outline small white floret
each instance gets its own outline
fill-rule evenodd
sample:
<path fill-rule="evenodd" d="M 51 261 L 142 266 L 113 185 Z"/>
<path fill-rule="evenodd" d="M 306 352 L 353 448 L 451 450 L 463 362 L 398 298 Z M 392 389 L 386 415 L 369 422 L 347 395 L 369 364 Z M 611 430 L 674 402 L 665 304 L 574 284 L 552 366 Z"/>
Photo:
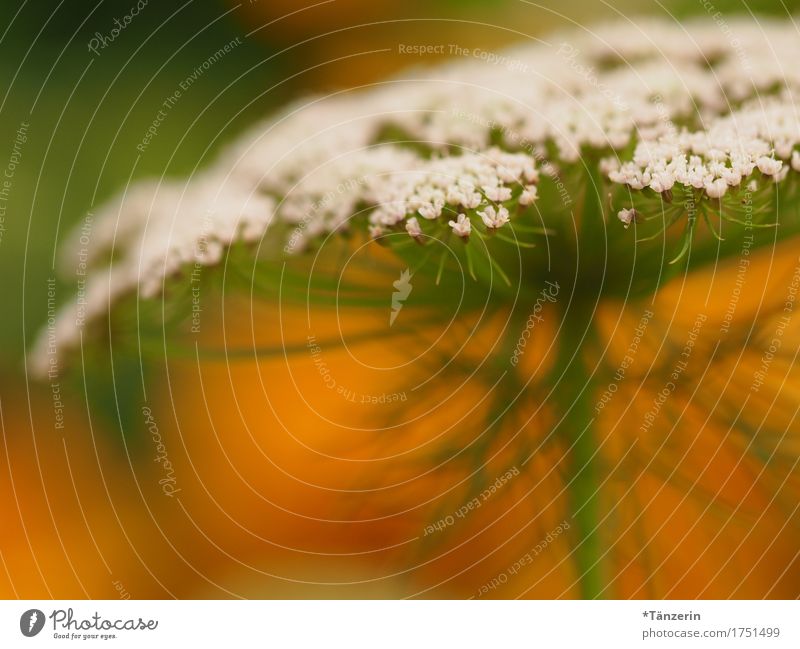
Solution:
<path fill-rule="evenodd" d="M 478 214 L 487 228 L 496 229 L 501 227 L 509 222 L 509 212 L 505 207 L 501 206 L 497 210 L 492 206 L 488 206 L 483 211 L 479 211 Z"/>
<path fill-rule="evenodd" d="M 465 239 L 468 238 L 471 232 L 471 222 L 465 214 L 459 214 L 456 221 L 450 220 L 449 225 L 455 234 Z"/>
<path fill-rule="evenodd" d="M 710 198 L 720 198 L 724 196 L 728 189 L 728 182 L 721 178 L 705 183 L 705 191 Z"/>
<path fill-rule="evenodd" d="M 519 198 L 520 205 L 527 206 L 533 204 L 538 198 L 538 187 L 534 185 L 530 185 L 525 187 Z"/>
<path fill-rule="evenodd" d="M 405 227 L 407 233 L 411 236 L 416 239 L 420 237 L 423 233 L 418 221 L 416 217 L 412 217 L 406 220 Z"/>
<path fill-rule="evenodd" d="M 638 221 L 638 215 L 635 209 L 623 209 L 618 212 L 617 218 L 623 223 L 626 230 L 632 222 Z"/>
<path fill-rule="evenodd" d="M 780 171 L 783 164 L 782 161 L 766 156 L 762 156 L 757 161 L 757 168 L 765 175 L 775 175 Z"/>

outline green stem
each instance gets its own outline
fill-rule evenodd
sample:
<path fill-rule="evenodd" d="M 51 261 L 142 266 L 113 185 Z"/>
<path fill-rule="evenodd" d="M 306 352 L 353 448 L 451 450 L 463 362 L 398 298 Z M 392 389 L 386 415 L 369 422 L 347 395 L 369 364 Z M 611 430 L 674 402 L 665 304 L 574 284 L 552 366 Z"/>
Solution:
<path fill-rule="evenodd" d="M 601 598 L 605 584 L 601 557 L 603 553 L 599 530 L 600 508 L 598 487 L 601 481 L 599 474 L 597 457 L 598 441 L 595 434 L 593 404 L 596 393 L 593 380 L 588 379 L 591 370 L 583 360 L 583 352 L 594 332 L 583 327 L 591 321 L 578 318 L 575 326 L 564 332 L 560 345 L 560 358 L 557 367 L 559 379 L 558 402 L 562 419 L 559 431 L 566 447 L 571 449 L 566 480 L 575 531 L 575 544 L 573 550 L 580 578 L 581 596 L 585 599 Z M 569 313 L 570 320 L 576 315 Z"/>
<path fill-rule="evenodd" d="M 596 378 L 590 378 L 593 369 L 586 363 L 586 349 L 597 343 L 597 332 L 593 325 L 596 305 L 603 291 L 604 247 L 606 221 L 603 200 L 603 180 L 593 166 L 588 175 L 579 222 L 579 229 L 573 261 L 574 290 L 571 296 L 562 298 L 565 309 L 562 321 L 556 373 L 559 414 L 564 417 L 558 429 L 565 446 L 571 450 L 566 478 L 575 531 L 574 553 L 580 578 L 581 596 L 586 599 L 601 598 L 605 583 L 601 558 L 603 551 L 599 530 L 600 508 L 598 489 L 600 484 L 593 406 L 596 395 Z"/>

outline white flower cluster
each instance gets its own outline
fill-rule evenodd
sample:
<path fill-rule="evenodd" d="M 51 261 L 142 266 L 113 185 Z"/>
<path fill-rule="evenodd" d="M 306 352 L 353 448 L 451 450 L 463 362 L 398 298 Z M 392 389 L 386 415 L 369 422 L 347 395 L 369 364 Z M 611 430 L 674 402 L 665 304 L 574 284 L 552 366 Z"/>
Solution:
<path fill-rule="evenodd" d="M 365 90 L 345 91 L 292 106 L 277 118 L 253 128 L 230 146 L 210 169 L 183 182 L 150 182 L 131 188 L 96 215 L 89 252 L 91 272 L 80 299 L 66 306 L 56 328 L 58 349 L 75 345 L 83 323 L 108 311 L 119 297 L 130 294 L 152 295 L 160 291 L 166 279 L 188 264 L 215 265 L 233 240 L 278 240 L 286 253 L 296 252 L 332 231 L 358 227 L 377 235 L 394 228 L 420 239 L 429 221 L 467 240 L 476 224 L 491 229 L 503 227 L 510 218 L 507 201 L 526 206 L 538 200 L 537 169 L 554 169 L 578 162 L 589 148 L 607 157 L 602 168 L 614 182 L 664 192 L 677 183 L 701 189 L 716 198 L 757 173 L 780 180 L 792 168 L 800 172 L 798 125 L 791 98 L 800 88 L 800 39 L 793 21 L 729 19 L 725 34 L 709 17 L 698 22 L 628 21 L 555 35 L 510 49 L 503 56 L 520 65 L 500 66 L 472 57 L 389 80 Z M 44 332 L 33 360 L 38 370 L 46 367 L 53 340 Z M 80 247 L 65 245 L 65 263 L 74 267 Z M 616 159 L 633 142 L 637 145 L 632 161 Z M 636 214 L 627 211 L 621 220 L 630 225 Z"/>
<path fill-rule="evenodd" d="M 800 119 L 795 108 L 786 100 L 763 98 L 723 117 L 712 120 L 707 129 L 693 132 L 687 130 L 663 136 L 655 140 L 642 140 L 637 144 L 632 160 L 618 165 L 615 160 L 606 161 L 606 167 L 610 179 L 636 190 L 647 188 L 659 193 L 669 191 L 677 184 L 690 188 L 703 190 L 711 198 L 722 198 L 728 190 L 748 183 L 756 172 L 780 181 L 788 174 L 790 165 L 799 170 L 800 155 L 796 149 L 800 144 Z"/>
<path fill-rule="evenodd" d="M 533 158 L 526 154 L 505 152 L 495 148 L 491 148 L 481 153 L 465 153 L 460 155 L 417 162 L 416 167 L 401 173 L 395 172 L 377 180 L 369 193 L 372 202 L 377 206 L 369 218 L 372 236 L 380 236 L 389 228 L 398 225 L 409 217 L 404 226 L 411 236 L 418 238 L 422 235 L 418 217 L 432 222 L 441 218 L 447 206 L 449 213 L 485 208 L 477 213 L 487 228 L 496 229 L 509 222 L 509 211 L 501 203 L 509 201 L 517 188 L 531 196 L 535 196 L 539 175 Z M 466 238 L 471 231 L 470 219 L 463 213 L 448 222 L 455 233 Z"/>
<path fill-rule="evenodd" d="M 95 219 L 96 223 L 89 231 L 90 246 L 79 248 L 77 240 L 73 243 L 75 255 L 90 268 L 86 282 L 77 299 L 64 306 L 52 329 L 43 333 L 38 342 L 34 370 L 44 374 L 51 364 L 53 340 L 58 348 L 76 347 L 79 342 L 82 325 L 104 315 L 118 298 L 136 292 L 144 298 L 153 297 L 163 289 L 165 279 L 191 264 L 210 266 L 219 262 L 227 246 L 238 240 L 251 241 L 261 238 L 274 212 L 274 201 L 270 197 L 248 192 L 242 187 L 210 174 L 195 177 L 190 183 L 144 183 L 131 189 L 129 193 L 111 203 Z M 66 256 L 61 261 L 66 270 L 74 260 Z M 180 218 L 185 214 L 191 214 L 194 218 Z"/>

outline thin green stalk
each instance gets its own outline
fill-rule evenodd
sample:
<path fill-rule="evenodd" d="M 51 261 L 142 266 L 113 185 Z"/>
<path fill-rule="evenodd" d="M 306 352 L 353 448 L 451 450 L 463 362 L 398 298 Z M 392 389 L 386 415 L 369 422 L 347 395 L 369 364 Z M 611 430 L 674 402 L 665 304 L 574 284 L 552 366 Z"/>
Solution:
<path fill-rule="evenodd" d="M 600 509 L 598 487 L 601 482 L 597 462 L 598 443 L 595 433 L 593 407 L 596 380 L 590 377 L 591 369 L 586 362 L 586 351 L 597 339 L 597 333 L 592 324 L 596 303 L 603 291 L 606 216 L 603 201 L 603 180 L 593 166 L 588 175 L 575 254 L 574 291 L 570 297 L 561 297 L 565 309 L 559 341 L 558 361 L 555 368 L 556 399 L 562 418 L 559 431 L 566 447 L 570 449 L 569 466 L 566 478 L 575 531 L 574 553 L 580 578 L 581 596 L 585 599 L 601 598 L 606 583 L 601 558 L 603 553 L 599 530 Z"/>
<path fill-rule="evenodd" d="M 588 378 L 591 370 L 583 360 L 583 353 L 590 335 L 584 336 L 584 325 L 590 321 L 579 318 L 573 327 L 566 327 L 560 343 L 560 358 L 555 369 L 558 382 L 557 397 L 560 414 L 563 418 L 559 426 L 559 431 L 566 447 L 571 449 L 566 480 L 575 531 L 575 544 L 573 550 L 580 579 L 581 596 L 585 599 L 601 598 L 606 582 L 601 558 L 603 550 L 599 532 L 600 508 L 598 487 L 601 481 L 597 464 L 597 452 L 599 444 L 596 436 L 593 416 L 594 382 Z M 569 313 L 570 320 L 575 314 Z"/>

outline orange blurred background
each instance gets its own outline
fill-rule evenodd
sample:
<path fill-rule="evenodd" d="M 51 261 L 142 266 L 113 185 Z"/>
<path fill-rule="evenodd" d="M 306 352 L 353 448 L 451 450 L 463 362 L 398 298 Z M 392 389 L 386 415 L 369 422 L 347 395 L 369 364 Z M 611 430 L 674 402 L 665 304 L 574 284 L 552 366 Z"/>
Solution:
<path fill-rule="evenodd" d="M 476 430 L 453 422 L 482 398 L 482 383 L 470 382 L 448 408 L 393 429 L 394 408 L 358 407 L 323 387 L 312 357 L 303 351 L 285 358 L 228 362 L 157 356 L 149 361 L 148 404 L 173 470 L 172 496 L 158 483 L 167 476 L 141 408 L 126 413 L 110 391 L 102 404 L 84 395 L 99 391 L 76 380 L 63 382 L 65 429 L 55 428 L 52 386 L 34 383 L 20 369 L 21 353 L 6 353 L 0 387 L 3 441 L 0 451 L 0 595 L 6 598 L 443 597 L 579 597 L 580 593 L 570 534 L 565 534 L 502 585 L 482 595 L 481 588 L 503 573 L 569 517 L 561 468 L 567 449 L 546 444 L 513 480 L 470 517 L 426 540 L 424 529 L 468 500 Z M 782 441 L 763 435 L 757 440 L 708 418 L 709 411 L 741 400 L 738 384 L 716 384 L 714 373 L 690 378 L 703 401 L 680 395 L 687 410 L 667 441 L 636 436 L 643 409 L 661 387 L 657 377 L 638 380 L 639 394 L 619 394 L 601 417 L 603 462 L 611 469 L 601 489 L 607 597 L 798 597 L 800 583 L 796 405 L 800 389 L 797 371 L 789 364 L 774 375 L 788 381 L 765 389 L 771 428 L 790 431 Z M 283 1 L 246 3 L 221 22 L 231 34 L 254 32 L 247 65 L 275 56 L 280 63 L 249 80 L 248 90 L 230 96 L 230 112 L 282 78 L 287 82 L 243 116 L 239 129 L 295 96 L 372 82 L 410 64 L 423 63 L 395 53 L 398 41 L 452 41 L 490 49 L 590 18 L 584 3 L 381 2 L 300 3 Z M 394 373 L 370 371 L 355 359 L 379 359 L 384 365 L 401 364 L 441 331 L 434 325 L 420 325 L 419 332 L 361 343 L 350 350 L 325 347 L 325 363 L 357 394 L 391 394 L 403 388 Z M 681 337 L 710 293 L 709 320 L 719 320 L 731 288 L 719 271 L 674 280 L 656 299 L 652 329 L 679 346 Z M 44 320 L 42 287 L 54 241 L 31 242 L 19 230 L 3 242 L 2 253 L 17 267 L 28 254 L 44 268 L 17 275 L 24 322 L 8 324 L 8 347 L 19 350 Z M 531 394 L 529 407 L 543 410 L 537 425 L 522 426 L 528 413 L 511 413 L 481 449 L 490 481 L 543 439 L 551 406 Z M 98 202 L 136 174 L 183 173 L 206 154 L 202 127 L 182 147 L 178 162 L 169 160 L 176 143 L 166 131 L 151 156 L 131 175 L 131 159 L 117 161 L 101 181 Z M 776 251 L 763 251 L 746 280 L 779 302 L 797 259 L 790 242 Z M 273 303 L 256 306 L 258 344 L 277 345 L 307 329 L 304 308 L 278 312 Z M 322 307 L 311 315 L 318 340 L 369 330 L 386 315 L 353 308 L 333 316 Z M 608 302 L 599 315 L 613 365 L 645 306 Z M 208 314 L 208 341 L 250 343 L 251 325 L 235 316 L 251 307 L 233 302 L 222 312 Z M 760 356 L 740 342 L 718 357 L 720 375 L 751 376 Z M 482 321 L 464 353 L 480 360 L 502 325 L 502 316 Z M 763 306 L 741 302 L 733 330 L 771 326 Z M 112 141 L 90 135 L 85 195 Z M 422 401 L 392 406 L 420 415 L 451 391 L 430 384 Z M 523 373 L 547 362 L 553 330 L 527 353 Z M 38 157 L 46 145 L 32 142 L 27 171 L 18 191 L 35 188 Z M 180 24 L 154 50 L 155 60 L 175 47 Z M 74 199 L 64 221 L 77 222 L 90 200 Z M 104 118 L 124 122 L 122 97 Z M 75 184 L 56 187 L 54 201 L 77 192 Z M 201 25 L 228 9 L 210 3 Z M 57 113 L 67 93 L 41 100 Z M 634 3 L 590 10 L 608 17 Z M 784 339 L 800 345 L 800 327 L 794 324 Z M 223 70 L 208 96 L 222 88 L 231 72 Z M 135 382 L 120 376 L 119 392 L 138 389 Z M 358 431 L 384 419 L 389 427 L 378 432 Z M 656 349 L 644 347 L 642 368 L 658 355 Z M 55 213 L 43 198 L 31 214 Z M 36 113 L 31 121 L 46 133 L 50 122 Z M 209 97 L 198 97 L 195 113 L 208 106 Z M 110 54 L 95 67 L 118 65 Z M 437 348 L 444 356 L 452 351 L 446 339 Z M 461 461 L 441 462 L 463 448 Z M 127 138 L 133 143 L 142 131 L 137 126 Z M 131 118 L 146 123 L 152 110 Z M 57 157 L 41 164 L 66 167 Z M 137 93 L 145 79 L 128 81 Z M 313 412 L 302 397 L 313 395 Z"/>

